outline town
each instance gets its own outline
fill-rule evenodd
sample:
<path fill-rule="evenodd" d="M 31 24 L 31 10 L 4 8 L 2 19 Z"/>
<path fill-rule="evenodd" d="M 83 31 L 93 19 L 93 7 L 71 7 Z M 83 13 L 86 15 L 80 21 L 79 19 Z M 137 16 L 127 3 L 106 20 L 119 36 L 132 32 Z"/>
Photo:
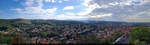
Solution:
<path fill-rule="evenodd" d="M 111 44 L 117 40 L 117 38 L 118 38 L 124 34 L 126 34 L 130 32 L 135 25 L 136 24 L 124 23 L 115 23 L 117 22 L 107 23 L 107 22 L 103 24 L 99 23 L 93 23 L 95 24 L 89 23 L 87 23 L 75 21 L 63 21 L 47 20 L 40 21 L 36 20 L 29 20 L 18 19 L 14 20 L 0 20 L 5 23 L 1 23 L 0 32 L 1 30 L 0 34 L 1 32 L 1 38 L 0 43 L 24 43 L 31 44 L 29 43 L 36 44 L 78 44 L 95 43 L 107 43 Z M 5 39 L 2 38 L 7 38 Z M 11 24 L 8 24 L 9 23 Z"/>

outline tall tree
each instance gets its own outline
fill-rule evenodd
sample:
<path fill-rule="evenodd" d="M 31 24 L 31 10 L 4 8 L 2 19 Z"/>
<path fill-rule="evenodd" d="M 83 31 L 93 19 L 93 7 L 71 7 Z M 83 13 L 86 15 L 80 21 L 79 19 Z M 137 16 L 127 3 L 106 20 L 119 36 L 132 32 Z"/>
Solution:
<path fill-rule="evenodd" d="M 147 28 L 143 26 L 137 26 L 139 27 L 135 27 L 130 33 L 129 39 L 129 43 L 134 44 L 143 44 L 148 43 L 148 42 L 150 39 L 150 30 Z"/>

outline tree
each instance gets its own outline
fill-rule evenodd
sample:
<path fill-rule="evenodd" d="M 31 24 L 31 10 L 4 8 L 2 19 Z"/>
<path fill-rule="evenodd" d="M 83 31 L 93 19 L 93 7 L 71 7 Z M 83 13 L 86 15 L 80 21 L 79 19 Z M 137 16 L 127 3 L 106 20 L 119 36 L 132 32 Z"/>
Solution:
<path fill-rule="evenodd" d="M 130 33 L 129 39 L 129 43 L 134 44 L 143 44 L 148 43 L 148 42 L 150 39 L 150 30 L 147 30 L 149 29 L 143 26 L 138 26 L 134 28 Z"/>
<path fill-rule="evenodd" d="M 47 36 L 47 33 L 46 32 L 41 32 L 42 36 L 45 36 L 43 37 Z"/>
<path fill-rule="evenodd" d="M 0 31 L 3 31 L 8 29 L 8 27 L 4 26 L 0 26 Z"/>
<path fill-rule="evenodd" d="M 0 35 L 0 44 L 1 44 L 5 43 L 6 45 L 6 43 L 9 44 L 10 44 L 13 38 L 12 36 L 3 36 L 1 33 Z"/>

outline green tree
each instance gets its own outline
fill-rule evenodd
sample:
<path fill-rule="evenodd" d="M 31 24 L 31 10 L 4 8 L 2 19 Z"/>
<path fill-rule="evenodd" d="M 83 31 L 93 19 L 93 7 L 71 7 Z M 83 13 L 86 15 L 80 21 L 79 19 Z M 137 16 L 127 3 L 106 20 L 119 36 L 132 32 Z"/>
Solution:
<path fill-rule="evenodd" d="M 42 36 L 45 36 L 43 37 L 47 36 L 47 33 L 46 32 L 41 32 Z"/>
<path fill-rule="evenodd" d="M 143 26 L 138 26 L 134 28 L 133 29 L 130 33 L 129 39 L 129 43 L 134 44 L 143 44 L 148 43 L 148 42 L 150 39 L 150 30 L 147 30 L 149 29 Z"/>
<path fill-rule="evenodd" d="M 10 44 L 13 38 L 12 36 L 1 36 L 0 39 L 0 44 L 6 43 L 4 44 Z"/>

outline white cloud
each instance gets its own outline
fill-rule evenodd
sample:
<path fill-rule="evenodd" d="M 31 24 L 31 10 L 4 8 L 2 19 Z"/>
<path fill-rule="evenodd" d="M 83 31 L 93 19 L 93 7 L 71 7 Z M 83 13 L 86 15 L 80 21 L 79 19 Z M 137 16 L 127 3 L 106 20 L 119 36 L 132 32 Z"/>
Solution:
<path fill-rule="evenodd" d="M 22 12 L 22 9 L 18 8 L 14 8 L 16 9 L 12 9 L 10 10 L 14 10 L 18 12 Z"/>
<path fill-rule="evenodd" d="M 57 10 L 57 8 L 44 9 L 42 8 L 43 6 L 43 1 L 45 0 L 27 0 L 24 2 L 25 8 L 23 9 L 19 8 L 11 9 L 14 10 L 23 15 L 50 15 L 55 14 L 55 13 Z M 35 5 L 36 3 L 36 7 Z"/>
<path fill-rule="evenodd" d="M 127 0 L 120 2 L 121 7 L 122 6 L 127 5 L 132 5 L 132 0 Z"/>
<path fill-rule="evenodd" d="M 26 2 L 24 2 L 24 5 L 27 6 L 32 6 L 34 4 L 34 0 L 26 0 Z"/>
<path fill-rule="evenodd" d="M 19 13 L 31 15 L 43 15 L 54 14 L 57 10 L 57 8 L 45 9 L 44 9 L 37 7 L 27 7 L 24 9 L 17 9 L 15 10 L 19 12 Z"/>
<path fill-rule="evenodd" d="M 119 5 L 119 3 L 117 2 L 113 2 L 108 4 L 114 6 Z"/>
<path fill-rule="evenodd" d="M 67 12 L 63 13 L 65 14 L 57 14 L 56 16 L 55 12 L 57 11 L 57 8 L 44 9 L 42 8 L 43 6 L 43 2 L 42 1 L 44 0 L 38 1 L 33 0 L 31 1 L 28 0 L 24 3 L 25 7 L 24 9 L 16 8 L 12 10 L 14 10 L 21 14 L 22 15 L 16 16 L 18 17 L 28 19 L 52 19 L 65 20 L 69 19 L 72 20 L 82 20 L 84 18 L 88 18 L 84 16 L 80 16 L 73 14 L 75 13 Z M 74 9 L 74 6 L 68 6 L 63 9 L 65 10 L 69 10 Z M 34 5 L 37 4 L 37 6 Z"/>
<path fill-rule="evenodd" d="M 51 0 L 52 3 L 56 2 L 56 0 Z"/>
<path fill-rule="evenodd" d="M 25 19 L 55 19 L 55 15 L 51 14 L 47 15 L 18 15 L 17 17 Z"/>
<path fill-rule="evenodd" d="M 91 3 L 89 2 L 93 0 L 83 0 L 85 1 L 81 4 L 87 6 Z"/>
<path fill-rule="evenodd" d="M 108 16 L 112 16 L 112 14 L 111 13 L 107 13 L 109 14 L 105 14 L 95 15 L 90 16 L 90 18 L 99 18 Z"/>
<path fill-rule="evenodd" d="M 108 8 L 108 6 L 106 5 L 101 5 L 101 6 L 96 3 L 94 4 L 90 4 L 90 1 L 92 0 L 85 0 L 84 3 L 81 4 L 85 6 L 88 7 L 84 9 L 84 11 L 79 12 L 78 15 L 87 15 L 93 11 L 94 9 L 99 8 Z"/>
<path fill-rule="evenodd" d="M 53 8 L 51 9 L 46 9 L 45 11 L 48 13 L 53 13 L 57 11 L 57 8 Z"/>
<path fill-rule="evenodd" d="M 102 1 L 96 0 L 85 0 L 84 3 L 81 4 L 85 6 L 88 7 L 84 9 L 86 10 L 80 12 L 80 13 L 77 14 L 82 15 L 86 15 L 90 17 L 89 19 L 92 18 L 97 18 L 99 20 L 100 19 L 115 20 L 121 21 L 128 16 L 130 16 L 130 19 L 135 18 L 140 18 L 138 19 L 145 17 L 143 16 L 144 17 L 140 16 L 135 16 L 131 17 L 130 15 L 134 15 L 142 11 L 146 11 L 144 10 L 149 9 L 148 6 L 149 8 L 149 4 L 146 3 L 150 2 L 149 0 L 100 0 Z M 148 16 L 148 13 L 144 13 L 147 14 L 145 16 L 150 17 L 150 16 Z M 111 15 L 104 15 L 107 14 L 109 14 L 107 13 L 111 13 Z M 106 13 L 104 14 L 101 13 Z M 147 10 L 146 12 L 148 12 Z M 136 21 L 138 21 L 137 19 Z M 108 18 L 105 18 L 106 17 Z"/>
<path fill-rule="evenodd" d="M 66 1 L 70 1 L 68 0 L 63 0 Z"/>
<path fill-rule="evenodd" d="M 45 0 L 45 2 L 51 2 L 51 0 Z"/>
<path fill-rule="evenodd" d="M 23 3 L 25 7 L 23 8 L 25 9 L 17 8 L 11 10 L 15 10 L 21 14 L 20 16 L 24 17 L 22 18 L 28 18 L 26 17 L 33 19 L 31 18 L 44 19 L 57 19 L 61 20 L 72 19 L 76 20 L 80 19 L 78 20 L 83 19 L 95 19 L 100 20 L 98 19 L 113 20 L 120 20 L 124 19 L 126 21 L 132 21 L 132 19 L 134 19 L 133 21 L 143 20 L 147 20 L 147 22 L 149 18 L 148 17 L 150 17 L 150 13 L 147 12 L 150 12 L 150 11 L 144 11 L 150 8 L 148 8 L 149 6 L 150 5 L 146 3 L 150 1 L 148 0 L 143 0 L 145 1 L 137 0 L 100 0 L 102 1 L 96 0 L 83 0 L 85 1 L 81 4 L 79 5 L 83 7 L 81 7 L 81 11 L 79 11 L 79 13 L 68 12 L 64 12 L 60 14 L 56 14 L 58 10 L 59 13 L 59 11 L 56 7 L 52 8 L 43 9 L 44 5 L 43 3 L 45 3 L 42 1 L 53 3 L 57 2 L 59 3 L 63 3 L 63 1 L 71 1 L 69 0 L 25 0 L 27 1 Z M 75 6 L 67 6 L 62 9 L 63 11 L 66 10 L 73 10 Z M 147 16 L 147 19 L 145 16 L 144 18 L 138 15 L 143 14 L 146 16 Z M 134 2 L 140 2 L 140 4 L 132 3 Z M 126 16 L 129 15 L 128 17 Z M 23 16 L 21 15 L 23 15 L 25 16 Z"/>
<path fill-rule="evenodd" d="M 145 18 L 138 16 L 131 16 L 129 17 L 124 19 L 124 21 L 131 22 L 150 22 L 150 18 L 147 18 L 143 17 Z"/>
<path fill-rule="evenodd" d="M 86 16 L 82 16 L 72 15 L 67 15 L 62 14 L 54 16 L 57 17 L 54 19 L 63 20 L 83 20 L 87 18 Z"/>
<path fill-rule="evenodd" d="M 150 22 L 150 17 L 149 19 L 150 15 L 150 12 L 149 14 L 150 10 L 149 8 L 148 10 L 137 13 L 136 13 L 133 15 L 127 16 L 129 17 L 124 18 L 124 21 L 131 22 Z"/>
<path fill-rule="evenodd" d="M 66 6 L 66 8 L 65 6 L 63 10 L 70 10 L 74 9 L 74 6 Z"/>
<path fill-rule="evenodd" d="M 59 0 L 58 3 L 63 3 L 61 2 L 63 1 Z"/>
<path fill-rule="evenodd" d="M 57 1 L 55 0 L 45 0 L 45 2 L 50 2 L 55 3 Z"/>
<path fill-rule="evenodd" d="M 66 12 L 66 15 L 77 15 L 74 13 L 70 12 Z"/>
<path fill-rule="evenodd" d="M 120 2 L 119 1 L 119 6 L 123 6 L 130 5 L 142 5 L 150 1 L 146 0 L 124 0 Z M 136 4 L 135 2 L 139 2 L 141 4 Z"/>

